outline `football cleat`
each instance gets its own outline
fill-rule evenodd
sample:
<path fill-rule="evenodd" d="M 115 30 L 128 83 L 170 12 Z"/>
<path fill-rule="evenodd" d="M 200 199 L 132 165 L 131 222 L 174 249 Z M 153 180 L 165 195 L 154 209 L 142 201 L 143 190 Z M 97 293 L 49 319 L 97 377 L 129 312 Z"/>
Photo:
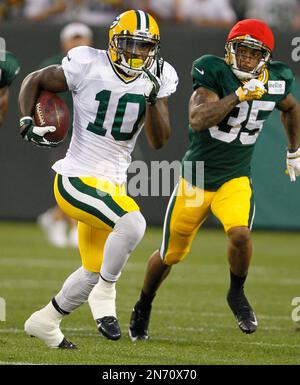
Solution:
<path fill-rule="evenodd" d="M 148 311 L 141 311 L 141 309 L 135 305 L 132 312 L 128 331 L 130 339 L 133 341 L 140 340 L 147 340 L 149 339 L 148 330 L 149 320 L 150 322 L 151 306 Z"/>
<path fill-rule="evenodd" d="M 99 332 L 104 336 L 109 339 L 113 340 L 117 340 L 121 338 L 121 331 L 117 320 L 116 317 L 112 316 L 106 316 L 95 320 L 96 321 Z"/>
<path fill-rule="evenodd" d="M 25 322 L 24 329 L 27 334 L 33 337 L 36 337 L 44 342 L 48 347 L 52 348 L 75 349 L 76 345 L 66 340 L 64 336 L 59 327 L 60 321 L 55 322 L 52 320 L 46 319 L 41 310 L 32 314 L 29 319 Z"/>
<path fill-rule="evenodd" d="M 227 296 L 227 300 L 228 304 L 234 315 L 237 321 L 239 327 L 244 333 L 249 334 L 253 333 L 256 331 L 258 324 L 255 314 L 248 301 L 243 290 L 237 294 L 233 294 L 228 292 Z"/>
<path fill-rule="evenodd" d="M 64 338 L 62 342 L 58 345 L 58 348 L 63 349 L 77 349 L 77 346 L 71 342 L 67 340 Z"/>

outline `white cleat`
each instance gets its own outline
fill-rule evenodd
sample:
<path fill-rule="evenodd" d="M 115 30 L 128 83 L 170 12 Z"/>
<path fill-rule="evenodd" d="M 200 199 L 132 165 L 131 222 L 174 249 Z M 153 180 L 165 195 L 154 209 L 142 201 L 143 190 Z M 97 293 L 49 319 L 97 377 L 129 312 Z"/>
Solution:
<path fill-rule="evenodd" d="M 30 317 L 25 323 L 24 328 L 25 331 L 28 335 L 36 337 L 43 341 L 48 347 L 53 348 L 58 348 L 63 341 L 64 340 L 64 336 L 59 327 L 60 321 L 56 322 L 52 320 L 46 320 L 42 313 L 42 309 L 33 313 Z"/>
<path fill-rule="evenodd" d="M 40 310 L 33 313 L 25 323 L 24 328 L 25 332 L 29 335 L 38 338 L 44 342 L 48 347 L 52 348 L 73 349 L 77 348 L 75 344 L 66 340 L 62 332 L 59 327 L 62 319 L 63 315 L 57 312 L 51 302 Z"/>

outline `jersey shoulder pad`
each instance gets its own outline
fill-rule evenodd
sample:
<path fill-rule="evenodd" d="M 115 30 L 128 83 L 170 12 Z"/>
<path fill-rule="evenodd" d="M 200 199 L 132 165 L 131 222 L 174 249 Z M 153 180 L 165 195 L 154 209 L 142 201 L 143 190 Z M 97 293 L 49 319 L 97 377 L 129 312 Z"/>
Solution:
<path fill-rule="evenodd" d="M 227 66 L 223 58 L 213 55 L 204 55 L 197 59 L 193 63 L 191 74 L 192 75 L 194 90 L 201 86 L 209 89 L 219 94 L 219 79 L 224 76 L 220 76 L 220 73 L 227 70 Z"/>
<path fill-rule="evenodd" d="M 290 81 L 294 79 L 294 75 L 293 72 L 289 66 L 282 62 L 278 61 L 271 61 L 268 66 L 268 68 L 272 75 L 275 75 L 279 79 L 283 80 Z"/>
<path fill-rule="evenodd" d="M 177 73 L 175 69 L 172 65 L 165 61 L 163 63 L 161 81 L 162 79 L 162 84 L 159 92 L 158 97 L 165 97 L 169 96 L 176 91 L 178 83 L 178 77 Z"/>
<path fill-rule="evenodd" d="M 101 56 L 100 54 L 102 51 L 90 47 L 84 46 L 76 47 L 70 50 L 67 54 L 62 61 L 62 67 L 68 84 L 69 90 L 74 91 L 78 90 L 85 80 L 88 74 L 96 60 Z"/>
<path fill-rule="evenodd" d="M 163 66 L 162 75 L 163 79 L 168 79 L 168 80 L 173 82 L 178 83 L 178 75 L 175 69 L 171 64 L 166 61 L 164 61 Z"/>
<path fill-rule="evenodd" d="M 79 46 L 81 47 L 76 47 L 67 52 L 67 59 L 70 61 L 75 61 L 80 64 L 88 64 L 93 61 L 98 57 L 99 57 L 99 50 L 91 47 L 85 46 Z"/>
<path fill-rule="evenodd" d="M 294 83 L 295 77 L 292 70 L 285 63 L 278 61 L 271 61 L 268 66 L 269 74 L 269 78 L 270 80 L 279 81 L 285 81 L 285 88 L 284 97 L 291 92 L 292 92 Z"/>
<path fill-rule="evenodd" d="M 163 63 L 163 75 L 166 75 L 164 74 L 168 75 L 168 74 L 173 72 L 173 73 L 175 72 L 176 74 L 176 70 L 175 69 L 169 62 L 165 61 Z"/>
<path fill-rule="evenodd" d="M 212 66 L 215 67 L 216 65 L 219 66 L 221 65 L 222 66 L 225 64 L 224 59 L 214 55 L 206 54 L 208 55 L 204 55 L 195 60 L 193 64 L 195 67 L 199 67 L 200 66 L 207 69 L 211 68 Z"/>

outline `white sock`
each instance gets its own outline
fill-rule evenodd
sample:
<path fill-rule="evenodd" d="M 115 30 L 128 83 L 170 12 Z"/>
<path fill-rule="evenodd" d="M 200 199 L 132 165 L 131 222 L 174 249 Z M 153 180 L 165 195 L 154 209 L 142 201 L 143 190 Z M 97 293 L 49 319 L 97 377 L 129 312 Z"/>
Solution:
<path fill-rule="evenodd" d="M 49 320 L 49 322 L 58 324 L 59 325 L 64 315 L 58 312 L 54 307 L 51 301 L 45 306 L 45 307 L 38 311 L 41 316 L 45 317 L 45 320 Z"/>
<path fill-rule="evenodd" d="M 94 287 L 89 296 L 88 301 L 90 307 L 95 320 L 101 318 L 105 316 L 112 316 L 116 317 L 116 307 L 115 303 L 116 297 L 116 293 L 115 282 L 112 283 L 104 281 L 100 276 L 98 283 Z"/>

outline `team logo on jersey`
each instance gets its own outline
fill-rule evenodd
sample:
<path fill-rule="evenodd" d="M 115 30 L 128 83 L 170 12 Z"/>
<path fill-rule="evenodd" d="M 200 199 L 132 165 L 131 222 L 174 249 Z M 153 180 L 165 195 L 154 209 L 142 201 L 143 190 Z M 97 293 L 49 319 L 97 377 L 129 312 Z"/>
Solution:
<path fill-rule="evenodd" d="M 202 75 L 204 75 L 204 69 L 201 69 L 201 70 L 196 67 L 194 68 Z"/>
<path fill-rule="evenodd" d="M 270 81 L 269 79 L 268 84 L 268 93 L 271 94 L 284 94 L 285 92 L 285 81 Z"/>

